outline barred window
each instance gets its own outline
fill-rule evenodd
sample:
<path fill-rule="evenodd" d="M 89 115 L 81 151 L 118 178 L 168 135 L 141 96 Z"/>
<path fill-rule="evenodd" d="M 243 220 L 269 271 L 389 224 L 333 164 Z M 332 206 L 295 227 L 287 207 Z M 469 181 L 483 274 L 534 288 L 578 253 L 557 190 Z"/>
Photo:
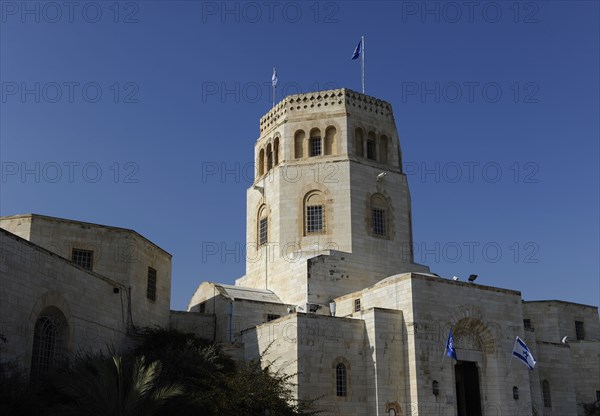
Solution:
<path fill-rule="evenodd" d="M 323 211 L 323 205 L 315 205 L 311 206 L 306 206 L 306 234 L 315 234 L 324 232 L 325 228 L 324 226 Z"/>
<path fill-rule="evenodd" d="M 268 225 L 267 218 L 262 218 L 261 220 L 260 218 L 259 233 L 259 245 L 262 245 L 267 243 L 268 239 Z"/>
<path fill-rule="evenodd" d="M 584 322 L 582 321 L 575 321 L 576 339 L 576 340 L 580 341 L 585 339 L 585 335 Z"/>
<path fill-rule="evenodd" d="M 267 322 L 273 321 L 274 320 L 280 318 L 280 315 L 276 314 L 267 314 Z"/>
<path fill-rule="evenodd" d="M 529 330 L 534 329 L 532 328 L 531 319 L 524 319 L 523 321 L 524 325 L 524 329 Z"/>
<path fill-rule="evenodd" d="M 152 301 L 156 301 L 156 290 L 157 278 L 157 274 L 156 270 L 151 267 L 148 267 L 147 282 L 147 298 Z"/>
<path fill-rule="evenodd" d="M 390 205 L 387 199 L 383 194 L 378 193 L 371 196 L 370 201 L 370 206 L 371 214 L 369 227 L 372 236 L 380 238 L 391 239 L 392 222 Z"/>
<path fill-rule="evenodd" d="M 347 396 L 347 374 L 346 367 L 343 363 L 339 363 L 336 367 L 336 396 L 343 397 Z"/>
<path fill-rule="evenodd" d="M 310 138 L 310 155 L 311 157 L 316 156 L 320 156 L 321 154 L 321 137 L 319 136 L 315 136 Z"/>
<path fill-rule="evenodd" d="M 355 312 L 359 312 L 361 309 L 361 300 L 359 299 L 355 299 L 354 304 L 354 310 Z"/>
<path fill-rule="evenodd" d="M 385 210 L 378 208 L 373 208 L 372 213 L 372 218 L 373 234 L 377 236 L 386 236 L 385 219 Z"/>
<path fill-rule="evenodd" d="M 373 140 L 369 139 L 367 142 L 367 158 L 372 160 L 376 160 L 376 144 L 375 140 Z"/>
<path fill-rule="evenodd" d="M 88 270 L 92 270 L 93 262 L 93 251 L 73 248 L 72 253 L 72 261 L 76 264 L 83 268 Z"/>
<path fill-rule="evenodd" d="M 549 383 L 546 379 L 542 383 L 542 393 L 544 405 L 544 407 L 548 408 L 552 407 L 550 390 Z"/>
<path fill-rule="evenodd" d="M 61 311 L 56 308 L 52 307 L 44 310 L 37 320 L 35 326 L 32 352 L 31 373 L 34 377 L 45 373 L 57 365 L 64 356 L 66 344 L 67 328 L 67 323 Z"/>

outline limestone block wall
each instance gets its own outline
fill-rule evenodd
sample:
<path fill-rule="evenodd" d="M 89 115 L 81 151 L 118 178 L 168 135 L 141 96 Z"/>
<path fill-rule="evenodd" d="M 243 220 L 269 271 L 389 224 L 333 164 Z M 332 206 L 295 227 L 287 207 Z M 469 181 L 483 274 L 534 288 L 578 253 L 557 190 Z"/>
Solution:
<path fill-rule="evenodd" d="M 299 399 L 312 399 L 322 396 L 316 403 L 316 407 L 328 415 L 371 414 L 367 409 L 368 393 L 368 383 L 365 356 L 365 330 L 363 321 L 350 319 L 329 317 L 313 314 L 294 313 L 243 332 L 243 339 L 247 359 L 257 359 L 263 353 L 263 365 L 272 364 L 273 370 L 293 375 L 291 382 L 295 384 L 295 393 Z M 342 397 L 336 396 L 336 386 L 335 369 L 337 363 L 345 363 L 347 370 L 347 395 Z"/>
<path fill-rule="evenodd" d="M 177 311 L 172 310 L 170 314 L 170 327 L 186 333 L 192 333 L 199 337 L 207 340 L 214 341 L 215 333 L 215 315 L 211 314 L 203 314 L 191 312 Z"/>
<path fill-rule="evenodd" d="M 68 352 L 74 352 L 80 349 L 90 351 L 103 350 L 112 345 L 118 350 L 125 345 L 126 338 L 127 316 L 127 296 L 125 288 L 117 282 L 93 272 L 89 272 L 54 254 L 10 233 L 0 229 L 0 321 L 0 330 L 9 342 L 0 344 L 0 360 L 18 359 L 25 368 L 30 368 L 36 319 L 50 307 L 57 308 L 63 314 L 67 324 L 67 342 Z M 116 294 L 114 288 L 119 289 Z"/>
<path fill-rule="evenodd" d="M 600 392 L 600 342 L 596 341 L 582 341 L 568 344 L 571 353 L 572 369 L 572 377 L 575 387 L 576 403 L 590 403 L 597 400 L 596 392 Z M 578 414 L 582 414 L 582 408 L 578 406 Z"/>
<path fill-rule="evenodd" d="M 165 326 L 169 323 L 171 276 L 171 255 L 133 231 L 119 228 L 43 216 L 32 214 L 0 218 L 0 225 L 9 231 L 15 230 L 21 232 L 25 229 L 29 229 L 28 240 L 69 260 L 71 260 L 73 248 L 93 251 L 93 263 L 92 270 L 131 288 L 132 316 L 134 325 L 142 327 L 154 325 Z M 147 288 L 148 266 L 157 271 L 156 301 L 147 298 Z"/>

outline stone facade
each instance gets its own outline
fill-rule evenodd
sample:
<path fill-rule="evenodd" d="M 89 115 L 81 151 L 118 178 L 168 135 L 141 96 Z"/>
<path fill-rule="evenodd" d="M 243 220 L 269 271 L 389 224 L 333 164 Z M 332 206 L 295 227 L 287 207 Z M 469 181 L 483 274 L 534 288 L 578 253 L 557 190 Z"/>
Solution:
<path fill-rule="evenodd" d="M 288 96 L 260 120 L 260 135 L 255 145 L 256 177 L 247 194 L 247 272 L 233 287 L 203 282 L 191 299 L 188 310 L 213 315 L 216 323 L 215 339 L 226 342 L 245 359 L 262 359 L 264 365 L 293 376 L 296 397 L 302 401 L 320 397 L 316 405 L 328 415 L 543 415 L 573 415 L 581 413 L 580 402 L 593 402 L 600 393 L 600 330 L 597 307 L 555 301 L 523 302 L 520 292 L 442 278 L 413 261 L 410 193 L 402 167 L 402 158 L 391 106 L 386 102 L 344 89 Z M 532 371 L 517 359 L 510 359 L 517 335 L 526 342 L 538 363 Z M 452 327 L 458 362 L 444 355 L 444 348 Z M 251 300 L 231 295 L 236 291 L 252 290 Z"/>
<path fill-rule="evenodd" d="M 463 415 L 581 415 L 579 403 L 600 400 L 600 323 L 597 307 L 558 301 L 525 302 L 517 291 L 446 279 L 430 272 L 428 267 L 414 262 L 412 248 L 411 200 L 406 177 L 402 171 L 402 153 L 390 103 L 344 89 L 288 96 L 260 120 L 260 135 L 255 145 L 256 177 L 247 194 L 247 249 L 246 274 L 234 286 L 203 281 L 190 299 L 187 312 L 169 311 L 172 256 L 134 231 L 37 215 L 24 215 L 0 218 L 0 273 L 0 331 L 9 341 L 0 345 L 0 360 L 18 359 L 27 367 L 40 367 L 38 332 L 52 328 L 59 347 L 66 351 L 104 349 L 108 344 L 123 348 L 136 328 L 155 325 L 170 326 L 216 341 L 235 359 L 261 359 L 263 365 L 290 375 L 297 400 L 315 400 L 324 415 Z M 511 356 L 516 337 L 524 340 L 538 361 L 533 371 Z M 453 333 L 457 361 L 443 354 L 450 329 Z"/>
<path fill-rule="evenodd" d="M 170 311 L 171 255 L 133 231 L 119 228 L 30 214 L 0 218 L 1 255 L 0 308 L 0 331 L 8 341 L 0 345 L 1 360 L 17 359 L 26 369 L 46 366 L 49 362 L 40 363 L 40 339 L 52 339 L 51 349 L 57 351 L 45 358 L 58 358 L 81 349 L 91 351 L 114 347 L 119 350 L 128 346 L 129 336 L 138 328 L 157 325 L 168 326 Z M 153 271 L 154 281 L 150 278 L 150 267 Z M 76 263 L 74 256 L 81 255 Z"/>

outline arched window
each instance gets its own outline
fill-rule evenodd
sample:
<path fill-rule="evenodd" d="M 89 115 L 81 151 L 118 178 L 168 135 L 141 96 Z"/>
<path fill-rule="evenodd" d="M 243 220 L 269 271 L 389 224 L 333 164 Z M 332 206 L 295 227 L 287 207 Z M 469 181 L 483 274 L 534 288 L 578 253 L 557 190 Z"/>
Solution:
<path fill-rule="evenodd" d="M 364 157 L 363 141 L 364 139 L 363 133 L 362 129 L 358 128 L 355 131 L 355 151 L 356 155 L 360 157 Z"/>
<path fill-rule="evenodd" d="M 545 379 L 542 383 L 542 393 L 544 405 L 544 407 L 548 408 L 552 408 L 551 397 L 549 382 Z"/>
<path fill-rule="evenodd" d="M 61 311 L 55 307 L 45 308 L 36 321 L 34 331 L 34 336 L 32 353 L 31 372 L 32 376 L 38 376 L 46 372 L 57 365 L 64 357 L 66 351 L 68 328 L 66 319 Z"/>
<path fill-rule="evenodd" d="M 258 171 L 258 175 L 256 176 L 261 177 L 264 173 L 264 161 L 265 157 L 264 153 L 264 149 L 260 149 L 259 154 L 257 165 Z"/>
<path fill-rule="evenodd" d="M 373 236 L 381 238 L 388 238 L 390 234 L 390 208 L 387 199 L 381 194 L 374 194 L 370 200 L 370 229 Z"/>
<path fill-rule="evenodd" d="M 375 135 L 372 131 L 368 134 L 367 147 L 367 158 L 371 160 L 377 160 L 376 149 L 376 144 Z"/>
<path fill-rule="evenodd" d="M 267 161 L 266 172 L 270 171 L 272 169 L 273 165 L 273 155 L 271 143 L 270 142 L 267 146 Z"/>
<path fill-rule="evenodd" d="M 304 212 L 305 218 L 304 222 L 305 226 L 305 235 L 318 234 L 325 233 L 325 217 L 326 211 L 325 199 L 320 191 L 312 191 L 306 195 L 304 202 Z"/>
<path fill-rule="evenodd" d="M 324 154 L 327 155 L 332 155 L 336 153 L 336 128 L 332 126 L 331 126 L 326 129 L 325 139 Z"/>
<path fill-rule="evenodd" d="M 380 138 L 379 145 L 379 154 L 380 158 L 379 159 L 381 163 L 387 163 L 388 159 L 388 138 L 384 135 L 383 134 Z"/>
<path fill-rule="evenodd" d="M 294 156 L 297 160 L 304 157 L 303 146 L 304 148 L 305 132 L 302 130 L 297 130 L 294 136 Z"/>
<path fill-rule="evenodd" d="M 279 139 L 277 136 L 274 141 L 273 151 L 274 157 L 274 164 L 275 166 L 279 164 Z"/>
<path fill-rule="evenodd" d="M 347 372 L 345 364 L 339 362 L 336 366 L 336 396 L 341 397 L 347 397 Z"/>
<path fill-rule="evenodd" d="M 311 130 L 310 134 L 309 147 L 309 157 L 320 156 L 322 153 L 322 145 L 320 129 L 316 128 Z"/>
<path fill-rule="evenodd" d="M 258 222 L 257 237 L 257 241 L 259 246 L 268 243 L 268 220 L 267 209 L 265 205 L 262 205 L 258 211 L 257 224 Z"/>

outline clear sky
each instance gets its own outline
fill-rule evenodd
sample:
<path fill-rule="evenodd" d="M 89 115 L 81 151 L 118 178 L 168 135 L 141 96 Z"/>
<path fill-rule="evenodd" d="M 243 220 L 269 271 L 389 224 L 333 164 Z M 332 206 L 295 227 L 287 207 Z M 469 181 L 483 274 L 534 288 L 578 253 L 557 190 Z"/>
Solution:
<path fill-rule="evenodd" d="M 279 74 L 278 101 L 285 94 L 340 87 L 360 90 L 360 63 L 349 59 L 362 34 L 366 37 L 366 93 L 392 103 L 412 196 L 415 261 L 430 265 L 432 271 L 446 277 L 480 274 L 478 283 L 520 290 L 525 300 L 556 299 L 599 305 L 599 236 L 599 1 L 395 2 L 303 2 L 103 1 L 44 2 L 0 1 L 1 181 L 0 215 L 36 213 L 134 229 L 173 254 L 172 309 L 183 309 L 202 280 L 232 283 L 245 272 L 245 190 L 252 182 L 253 145 L 259 134 L 259 119 L 271 106 L 270 80 L 274 64 Z"/>

